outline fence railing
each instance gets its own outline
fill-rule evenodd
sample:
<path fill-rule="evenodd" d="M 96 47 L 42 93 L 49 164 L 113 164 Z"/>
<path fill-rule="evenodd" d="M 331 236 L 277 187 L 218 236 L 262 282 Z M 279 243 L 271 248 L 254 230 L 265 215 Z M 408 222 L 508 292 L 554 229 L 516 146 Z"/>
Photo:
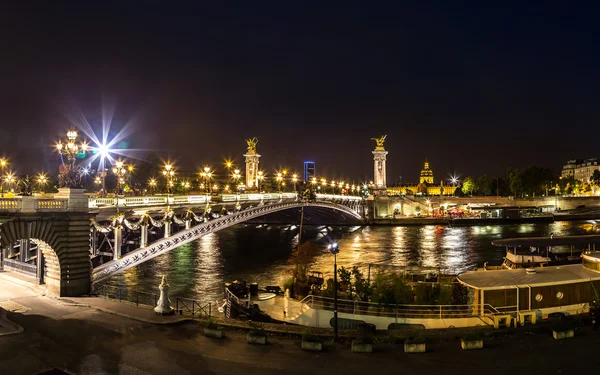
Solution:
<path fill-rule="evenodd" d="M 22 273 L 35 276 L 37 275 L 37 266 L 33 264 L 25 263 L 16 260 L 5 258 L 2 263 L 5 268 Z"/>
<path fill-rule="evenodd" d="M 155 307 L 158 304 L 159 294 L 145 292 L 119 287 L 102 284 L 96 284 L 96 293 L 103 298 L 123 302 L 135 304 L 137 306 Z M 211 317 L 212 307 L 210 302 L 206 303 L 192 299 L 179 297 L 171 297 L 171 302 L 175 301 L 175 310 L 177 314 L 205 317 Z"/>
<path fill-rule="evenodd" d="M 0 198 L 0 209 L 5 210 L 21 209 L 21 203 L 22 201 L 20 199 L 10 198 Z"/>
<path fill-rule="evenodd" d="M 347 300 L 338 300 L 338 312 L 342 313 L 375 316 L 397 318 L 420 318 L 435 319 L 464 318 L 485 315 L 493 315 L 512 312 L 516 311 L 516 306 L 508 306 L 500 308 L 495 308 L 490 305 L 484 305 L 483 307 L 479 305 L 381 305 L 376 303 Z M 333 298 L 311 295 L 303 299 L 302 303 L 313 309 L 329 310 L 333 311 L 334 307 Z"/>

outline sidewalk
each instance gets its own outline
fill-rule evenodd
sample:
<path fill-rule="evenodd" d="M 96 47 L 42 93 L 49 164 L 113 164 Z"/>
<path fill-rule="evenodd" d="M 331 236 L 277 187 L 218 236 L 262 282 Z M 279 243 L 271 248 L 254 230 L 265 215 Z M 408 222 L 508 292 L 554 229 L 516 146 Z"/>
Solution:
<path fill-rule="evenodd" d="M 150 306 L 132 304 L 125 302 L 121 302 L 109 300 L 99 297 L 69 297 L 67 298 L 56 298 L 60 303 L 67 306 L 89 307 L 97 310 L 151 324 L 166 325 L 179 323 L 193 320 L 193 318 L 179 315 L 170 315 L 164 316 L 155 313 Z"/>
<path fill-rule="evenodd" d="M 4 336 L 19 333 L 24 331 L 23 327 L 11 321 L 7 317 L 7 311 L 0 307 L 0 336 Z"/>

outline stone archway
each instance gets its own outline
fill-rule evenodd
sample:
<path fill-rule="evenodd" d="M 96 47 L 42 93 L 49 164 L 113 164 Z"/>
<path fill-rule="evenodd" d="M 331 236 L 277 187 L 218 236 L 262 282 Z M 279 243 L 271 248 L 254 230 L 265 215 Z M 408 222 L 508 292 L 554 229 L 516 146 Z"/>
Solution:
<path fill-rule="evenodd" d="M 37 243 L 42 254 L 45 259 L 44 280 L 49 293 L 58 296 L 77 296 L 89 294 L 91 285 L 90 279 L 91 269 L 91 264 L 89 256 L 90 213 L 74 213 L 32 214 L 22 214 L 13 216 L 10 220 L 0 225 L 0 245 L 8 246 L 22 239 L 29 239 Z"/>

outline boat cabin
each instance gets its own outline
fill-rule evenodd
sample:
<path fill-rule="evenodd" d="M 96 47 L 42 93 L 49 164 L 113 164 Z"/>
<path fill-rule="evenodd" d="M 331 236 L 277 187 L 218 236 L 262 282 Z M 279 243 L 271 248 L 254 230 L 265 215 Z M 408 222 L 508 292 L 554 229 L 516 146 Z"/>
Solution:
<path fill-rule="evenodd" d="M 507 269 L 526 268 L 581 263 L 581 253 L 596 251 L 596 243 L 600 244 L 600 235 L 568 236 L 555 236 L 551 235 L 550 237 L 531 237 L 507 239 L 501 239 L 492 241 L 492 245 L 506 247 L 506 254 L 503 263 L 500 267 L 490 267 L 486 265 L 485 270 L 500 269 L 498 268 Z"/>
<path fill-rule="evenodd" d="M 471 271 L 460 274 L 457 279 L 461 283 L 471 289 L 473 293 L 474 303 L 481 315 L 492 314 L 512 314 L 517 316 L 521 313 L 528 312 L 534 313 L 539 318 L 547 318 L 550 313 L 561 313 L 567 315 L 580 314 L 589 311 L 589 306 L 592 301 L 600 301 L 600 252 L 594 252 L 582 255 L 583 263 L 579 264 L 533 268 L 522 268 L 482 272 L 478 271 Z"/>

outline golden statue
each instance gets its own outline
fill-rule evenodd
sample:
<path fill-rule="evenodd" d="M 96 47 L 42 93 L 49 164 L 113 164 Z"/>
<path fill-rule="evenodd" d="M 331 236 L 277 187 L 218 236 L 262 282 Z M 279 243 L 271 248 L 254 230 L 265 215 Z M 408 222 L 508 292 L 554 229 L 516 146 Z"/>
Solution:
<path fill-rule="evenodd" d="M 375 140 L 376 144 L 376 150 L 384 150 L 384 143 L 387 136 L 388 135 L 384 135 L 378 138 L 371 138 L 371 140 Z"/>
<path fill-rule="evenodd" d="M 248 152 L 251 153 L 255 153 L 258 141 L 258 140 L 255 136 L 254 138 L 246 140 L 248 147 Z"/>

